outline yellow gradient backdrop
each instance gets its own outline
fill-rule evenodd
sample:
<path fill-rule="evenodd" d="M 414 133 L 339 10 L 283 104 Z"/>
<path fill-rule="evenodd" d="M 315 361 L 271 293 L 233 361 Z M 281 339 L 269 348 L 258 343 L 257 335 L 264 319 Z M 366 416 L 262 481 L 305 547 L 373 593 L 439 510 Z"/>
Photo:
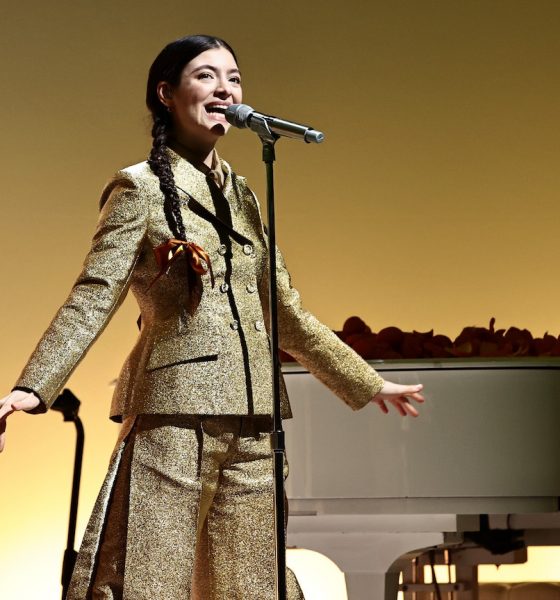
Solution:
<path fill-rule="evenodd" d="M 237 49 L 244 78 L 245 101 L 263 111 L 310 123 L 326 132 L 326 142 L 317 148 L 284 139 L 277 148 L 278 239 L 307 306 L 332 328 L 340 328 L 345 318 L 358 313 L 375 329 L 390 325 L 456 335 L 464 324 L 485 324 L 495 315 L 499 326 L 515 325 L 560 334 L 557 231 L 559 216 L 560 3 L 553 0 L 298 1 L 251 1 L 224 2 L 69 0 L 16 2 L 8 0 L 0 5 L 0 125 L 2 212 L 0 322 L 2 395 L 8 392 L 32 348 L 69 289 L 78 271 L 95 225 L 99 190 L 115 169 L 145 159 L 151 139 L 143 101 L 147 68 L 164 43 L 187 33 L 213 33 L 224 37 Z M 74 444 L 74 429 L 53 412 L 43 417 L 16 416 L 10 420 L 6 452 L 0 459 L 0 599 L 49 600 L 59 597 L 59 567 L 65 540 Z M 107 420 L 112 381 L 135 337 L 136 308 L 130 298 L 68 384 L 83 402 L 86 443 L 79 521 L 80 536 L 105 470 L 117 427 Z M 233 131 L 219 150 L 264 198 L 259 140 L 249 132 Z"/>

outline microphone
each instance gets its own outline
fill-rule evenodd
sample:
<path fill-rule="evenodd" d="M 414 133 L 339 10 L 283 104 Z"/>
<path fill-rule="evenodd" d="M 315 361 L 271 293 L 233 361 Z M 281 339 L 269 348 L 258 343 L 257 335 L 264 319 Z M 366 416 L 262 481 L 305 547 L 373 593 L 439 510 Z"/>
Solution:
<path fill-rule="evenodd" d="M 263 127 L 276 135 L 301 140 L 307 143 L 321 143 L 324 139 L 324 134 L 308 126 L 281 119 L 274 116 L 267 115 L 256 112 L 253 108 L 245 104 L 231 104 L 224 112 L 226 120 L 232 125 L 239 128 L 250 128 L 254 131 L 259 134 L 263 131 Z"/>

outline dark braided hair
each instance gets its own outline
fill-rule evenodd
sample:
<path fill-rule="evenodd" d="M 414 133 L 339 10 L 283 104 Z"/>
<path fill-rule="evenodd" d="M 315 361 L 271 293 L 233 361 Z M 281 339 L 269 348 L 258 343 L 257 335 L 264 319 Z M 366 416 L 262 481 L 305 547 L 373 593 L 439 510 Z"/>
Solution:
<path fill-rule="evenodd" d="M 172 131 L 172 121 L 170 113 L 160 100 L 157 93 L 157 87 L 160 82 L 164 81 L 173 87 L 178 85 L 185 66 L 198 55 L 208 50 L 222 47 L 229 51 L 237 62 L 233 49 L 223 40 L 214 36 L 200 35 L 194 35 L 181 38 L 168 44 L 158 55 L 150 68 L 147 85 L 146 98 L 146 104 L 151 114 L 153 121 L 152 133 L 153 145 L 147 162 L 154 174 L 158 177 L 161 191 L 164 195 L 164 210 L 167 222 L 175 238 L 186 240 L 186 233 L 180 209 L 180 200 L 175 185 L 167 148 L 167 143 Z"/>

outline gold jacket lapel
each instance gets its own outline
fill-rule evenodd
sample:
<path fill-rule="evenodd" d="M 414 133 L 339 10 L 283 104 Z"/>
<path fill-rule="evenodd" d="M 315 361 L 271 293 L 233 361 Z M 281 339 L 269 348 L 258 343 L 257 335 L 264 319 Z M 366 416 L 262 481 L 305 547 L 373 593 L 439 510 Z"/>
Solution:
<path fill-rule="evenodd" d="M 226 161 L 220 159 L 225 176 L 223 189 L 220 193 L 224 195 L 230 207 L 232 222 L 232 228 L 218 219 L 217 221 L 215 206 L 206 176 L 189 162 L 173 150 L 169 149 L 170 158 L 176 185 L 179 189 L 179 194 L 181 198 L 188 202 L 186 195 L 193 198 L 205 209 L 212 214 L 206 217 L 194 207 L 190 207 L 192 211 L 221 228 L 226 230 L 235 242 L 241 245 L 251 243 L 252 234 L 248 236 L 247 224 L 240 208 L 245 200 L 244 195 L 251 193 L 248 189 L 244 178 L 236 175 Z"/>
<path fill-rule="evenodd" d="M 257 212 L 255 215 L 252 207 L 257 205 L 257 201 L 248 187 L 245 178 L 234 173 L 224 161 L 223 161 L 229 170 L 227 173 L 226 182 L 229 181 L 229 188 L 224 187 L 224 193 L 232 210 L 232 218 L 233 228 L 240 234 L 254 239 L 255 227 L 258 232 L 260 226 L 260 218 Z"/>
<path fill-rule="evenodd" d="M 189 195 L 193 197 L 208 210 L 215 214 L 215 209 L 205 174 L 200 171 L 189 162 L 178 154 L 173 149 L 168 149 L 171 164 L 176 185 Z M 185 195 L 179 191 L 180 198 Z"/>

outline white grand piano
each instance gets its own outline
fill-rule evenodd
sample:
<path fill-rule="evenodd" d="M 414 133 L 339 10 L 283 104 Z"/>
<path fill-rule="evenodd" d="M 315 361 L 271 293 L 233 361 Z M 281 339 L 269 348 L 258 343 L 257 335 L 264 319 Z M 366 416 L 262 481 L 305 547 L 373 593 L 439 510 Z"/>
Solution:
<path fill-rule="evenodd" d="M 297 364 L 283 367 L 295 418 L 285 423 L 290 474 L 286 487 L 289 500 L 288 545 L 318 551 L 332 559 L 345 574 L 349 600 L 396 600 L 401 571 L 406 599 L 430 589 L 423 581 L 421 565 L 452 562 L 456 570 L 456 583 L 439 586 L 438 593 L 454 591 L 456 600 L 477 600 L 476 565 L 525 562 L 527 545 L 560 545 L 560 359 L 512 359 L 372 362 L 385 379 L 403 383 L 423 382 L 427 401 L 418 419 L 402 418 L 395 413 L 384 417 L 375 405 L 353 413 L 325 387 Z"/>

